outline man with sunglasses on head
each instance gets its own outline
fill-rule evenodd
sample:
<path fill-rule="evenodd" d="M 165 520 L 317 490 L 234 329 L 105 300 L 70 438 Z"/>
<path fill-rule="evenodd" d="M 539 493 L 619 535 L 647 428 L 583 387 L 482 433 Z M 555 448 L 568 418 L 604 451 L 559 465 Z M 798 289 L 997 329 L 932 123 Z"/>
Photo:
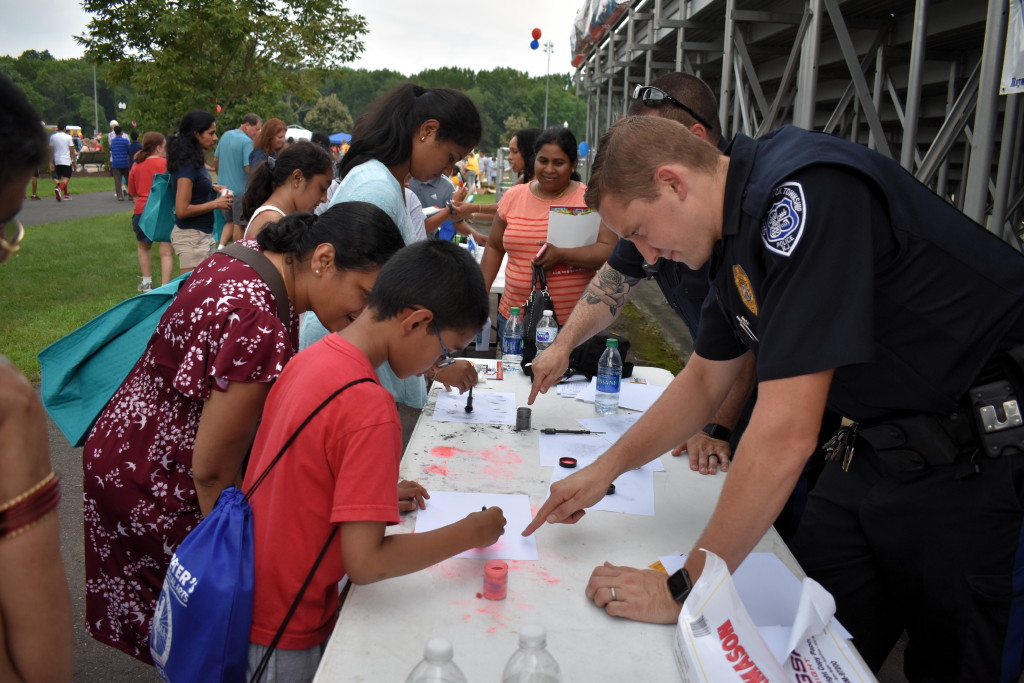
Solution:
<path fill-rule="evenodd" d="M 654 405 L 593 464 L 552 485 L 550 496 L 524 534 L 547 522 L 576 522 L 619 474 L 644 464 L 698 428 L 724 396 L 745 359 L 757 358 L 758 397 L 736 459 L 709 520 L 680 571 L 670 577 L 651 571 L 606 565 L 595 569 L 585 593 L 612 616 L 675 624 L 691 585 L 705 569 L 705 548 L 735 570 L 764 535 L 813 452 L 826 406 L 853 421 L 835 433 L 831 458 L 817 482 L 790 548 L 804 570 L 834 595 L 837 617 L 872 670 L 877 671 L 905 629 L 904 673 L 910 682 L 1016 682 L 1024 669 L 1024 286 L 1024 257 L 884 155 L 825 133 L 784 126 L 755 140 L 738 134 L 726 158 L 674 123 L 644 116 L 620 120 L 602 139 L 585 199 L 611 230 L 635 243 L 647 257 L 665 256 L 697 267 L 710 262 L 717 300 L 705 308 L 693 358 Z"/>
<path fill-rule="evenodd" d="M 533 387 L 528 402 L 532 404 L 538 392 L 543 394 L 560 379 L 568 364 L 569 356 L 574 348 L 613 323 L 645 279 L 652 279 L 657 283 L 670 306 L 685 323 L 692 336 L 696 340 L 702 304 L 709 294 L 708 266 L 693 271 L 684 264 L 660 258 L 653 264 L 647 263 L 634 245 L 627 240 L 619 240 L 611 256 L 595 275 L 551 346 L 533 361 Z M 689 74 L 674 72 L 659 77 L 649 85 L 639 85 L 634 89 L 629 114 L 656 116 L 681 123 L 695 135 L 726 153 L 730 142 L 722 138 L 715 95 L 704 81 Z M 728 470 L 732 448 L 738 440 L 739 432 L 736 428 L 754 384 L 752 361 L 709 424 L 699 433 L 673 450 L 673 455 L 688 454 L 692 469 L 709 474 Z"/>

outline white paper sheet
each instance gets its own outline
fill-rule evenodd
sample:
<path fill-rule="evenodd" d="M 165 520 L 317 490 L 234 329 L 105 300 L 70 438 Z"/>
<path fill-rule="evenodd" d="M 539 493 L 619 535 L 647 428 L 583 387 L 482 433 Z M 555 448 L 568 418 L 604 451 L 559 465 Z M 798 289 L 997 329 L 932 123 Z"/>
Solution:
<path fill-rule="evenodd" d="M 641 468 L 621 474 L 614 482 L 616 489 L 614 494 L 607 495 L 589 509 L 649 516 L 655 516 L 653 470 Z M 559 467 L 554 467 L 552 473 L 552 484 L 565 478 L 578 470 Z"/>
<path fill-rule="evenodd" d="M 577 422 L 585 428 L 595 432 L 602 432 L 601 436 L 611 444 L 619 440 L 640 418 L 641 414 L 631 413 L 629 414 L 619 414 L 600 417 L 578 418 Z"/>
<path fill-rule="evenodd" d="M 610 444 L 614 444 L 641 416 L 640 414 L 632 413 L 601 417 L 587 418 L 578 418 L 577 422 L 586 428 L 594 432 L 600 432 L 600 436 Z M 643 468 L 655 472 L 666 471 L 660 455 L 659 457 L 644 465 Z"/>
<path fill-rule="evenodd" d="M 664 391 L 664 387 L 656 386 L 644 383 L 635 383 L 625 379 L 620 382 L 620 391 L 619 406 L 626 409 L 640 411 L 646 411 Z M 590 403 L 594 402 L 596 397 L 596 377 L 591 380 L 590 385 L 583 389 L 577 394 L 576 399 L 582 401 Z"/>
<path fill-rule="evenodd" d="M 556 247 L 572 248 L 590 245 L 596 242 L 600 225 L 600 215 L 586 208 L 552 207 L 549 213 L 547 241 Z"/>
<path fill-rule="evenodd" d="M 539 434 L 540 466 L 559 467 L 559 458 L 567 456 L 576 458 L 578 462 L 577 469 L 589 465 L 608 449 L 612 442 L 605 439 L 600 434 L 588 435 L 567 435 L 561 434 L 551 435 Z M 653 472 L 666 471 L 660 457 L 642 466 L 643 469 Z"/>
<path fill-rule="evenodd" d="M 454 390 L 450 393 L 443 391 L 439 393 L 433 415 L 434 421 L 515 425 L 516 405 L 514 392 L 494 392 L 488 391 L 474 392 L 473 401 L 473 412 L 469 413 L 465 411 L 468 393 L 460 394 Z"/>
<path fill-rule="evenodd" d="M 583 375 L 575 375 L 569 379 L 556 385 L 558 395 L 564 397 L 575 397 L 579 392 L 587 387 L 589 383 Z"/>
<path fill-rule="evenodd" d="M 479 512 L 482 507 L 500 507 L 506 520 L 505 532 L 496 543 L 486 548 L 471 549 L 455 556 L 461 558 L 478 559 L 537 560 L 538 556 L 535 536 L 522 537 L 520 533 L 532 520 L 529 498 L 526 494 L 507 494 L 430 491 L 426 509 L 416 511 L 415 533 L 424 533 L 457 522 L 473 512 Z"/>

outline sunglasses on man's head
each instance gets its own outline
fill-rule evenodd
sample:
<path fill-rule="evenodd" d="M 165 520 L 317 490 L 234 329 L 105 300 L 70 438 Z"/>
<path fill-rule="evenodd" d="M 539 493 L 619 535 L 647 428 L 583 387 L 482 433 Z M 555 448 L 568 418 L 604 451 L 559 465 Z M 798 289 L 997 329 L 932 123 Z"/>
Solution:
<path fill-rule="evenodd" d="M 637 85 L 632 94 L 632 100 L 641 100 L 645 106 L 653 108 L 659 108 L 667 102 L 672 104 L 680 108 L 709 130 L 713 129 L 713 126 L 705 119 L 699 115 L 692 109 L 664 91 L 654 86 L 642 85 Z"/>

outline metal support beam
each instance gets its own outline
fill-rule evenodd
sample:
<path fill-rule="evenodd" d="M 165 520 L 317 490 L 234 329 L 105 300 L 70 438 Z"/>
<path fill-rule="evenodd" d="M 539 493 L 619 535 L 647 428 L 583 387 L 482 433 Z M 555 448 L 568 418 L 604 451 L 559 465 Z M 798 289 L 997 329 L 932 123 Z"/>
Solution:
<path fill-rule="evenodd" d="M 742 66 L 747 76 L 746 83 L 749 87 L 756 101 L 762 117 L 768 110 L 768 105 L 763 93 L 757 72 L 748 52 L 741 27 L 737 27 L 735 34 L 735 47 L 737 60 Z M 740 74 L 737 69 L 737 83 L 741 82 Z M 752 133 L 754 130 L 748 127 L 748 131 Z"/>
<path fill-rule="evenodd" d="M 1021 100 L 1022 94 L 1011 94 L 1006 97 L 1006 107 L 1000 145 L 1000 151 L 997 169 L 996 187 L 992 212 L 992 222 L 991 227 L 994 232 L 1005 240 L 1008 235 L 1016 235 L 1013 231 L 1006 232 L 1007 206 L 1011 182 L 1016 170 L 1013 164 L 1014 151 L 1020 144 L 1018 136 L 1020 126 Z"/>
<path fill-rule="evenodd" d="M 892 157 L 878 114 L 873 108 L 870 95 L 864 75 L 859 66 L 853 44 L 836 0 L 822 0 L 828 12 L 851 77 L 861 108 L 868 123 L 869 128 L 875 136 L 878 151 L 887 156 Z"/>
<path fill-rule="evenodd" d="M 955 140 L 964 130 L 967 124 L 969 114 L 976 100 L 980 69 L 980 61 L 974 68 L 972 72 L 956 100 L 949 115 L 944 122 L 918 168 L 916 176 L 919 181 L 925 184 L 929 183 L 941 162 L 946 158 Z M 964 164 L 969 163 L 965 154 Z M 962 201 L 962 195 L 957 202 Z"/>
<path fill-rule="evenodd" d="M 801 51 L 800 67 L 797 84 L 796 100 L 794 104 L 793 121 L 795 125 L 809 130 L 814 128 L 814 121 L 816 106 L 817 74 L 823 16 L 823 0 L 808 0 L 807 8 L 811 16 L 810 24 L 805 33 Z"/>
<path fill-rule="evenodd" d="M 906 97 L 903 142 L 901 149 L 901 165 L 912 174 L 915 153 L 917 152 L 917 138 L 921 88 L 922 79 L 921 74 L 924 62 L 928 12 L 928 0 L 916 0 L 915 6 L 914 25 Z"/>
<path fill-rule="evenodd" d="M 886 46 L 883 44 L 878 47 L 875 52 L 875 75 L 872 102 L 876 111 L 881 111 L 882 99 L 885 79 L 886 63 Z M 873 133 L 869 131 L 868 141 L 867 145 L 869 149 L 875 149 L 877 148 Z"/>
<path fill-rule="evenodd" d="M 826 132 L 832 132 L 839 122 L 847 107 L 852 100 L 856 89 L 852 81 L 846 88 L 829 120 L 822 130 Z M 871 67 L 878 55 L 890 28 L 884 26 L 876 35 L 872 44 L 861 61 L 859 69 L 861 73 L 866 73 Z"/>
<path fill-rule="evenodd" d="M 810 22 L 810 11 L 808 6 L 805 10 L 798 28 L 797 33 L 777 90 L 776 95 L 756 133 L 759 136 L 774 128 L 783 99 L 789 91 L 792 84 L 804 37 Z"/>
<path fill-rule="evenodd" d="M 736 28 L 733 16 L 736 0 L 726 0 L 726 8 L 725 21 L 722 77 L 719 98 L 719 116 L 722 127 L 722 138 L 729 138 L 733 132 L 729 124 L 730 118 L 731 100 L 733 88 L 733 75 L 731 66 L 733 62 L 734 38 Z"/>
<path fill-rule="evenodd" d="M 986 209 L 988 202 L 988 188 L 995 136 L 998 104 L 998 85 L 1003 58 L 1007 24 L 1008 3 L 1003 0 L 989 0 L 986 28 L 978 93 L 978 105 L 975 112 L 974 135 L 970 163 L 971 171 L 965 182 L 964 214 L 984 225 Z"/>

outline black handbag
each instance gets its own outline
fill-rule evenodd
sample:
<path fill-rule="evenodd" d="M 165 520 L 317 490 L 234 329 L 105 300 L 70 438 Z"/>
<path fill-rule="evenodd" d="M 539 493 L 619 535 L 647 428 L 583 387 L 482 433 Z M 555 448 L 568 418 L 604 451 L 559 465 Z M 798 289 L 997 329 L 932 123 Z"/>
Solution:
<path fill-rule="evenodd" d="M 534 264 L 530 295 L 523 307 L 523 358 L 525 362 L 531 360 L 537 355 L 536 342 L 536 329 L 540 320 L 543 316 L 544 310 L 551 310 L 556 327 L 560 327 L 551 297 L 548 291 L 544 268 Z"/>
<path fill-rule="evenodd" d="M 631 377 L 634 367 L 634 363 L 626 361 L 630 348 L 629 340 L 619 335 L 600 332 L 578 346 L 571 352 L 567 368 L 563 374 L 563 378 L 568 378 L 575 374 L 583 374 L 589 381 L 596 375 L 600 358 L 606 347 L 607 340 L 611 338 L 617 339 L 619 343 L 619 353 L 623 363 L 621 378 Z M 532 359 L 527 359 L 525 353 L 521 366 L 524 374 L 532 380 Z"/>

